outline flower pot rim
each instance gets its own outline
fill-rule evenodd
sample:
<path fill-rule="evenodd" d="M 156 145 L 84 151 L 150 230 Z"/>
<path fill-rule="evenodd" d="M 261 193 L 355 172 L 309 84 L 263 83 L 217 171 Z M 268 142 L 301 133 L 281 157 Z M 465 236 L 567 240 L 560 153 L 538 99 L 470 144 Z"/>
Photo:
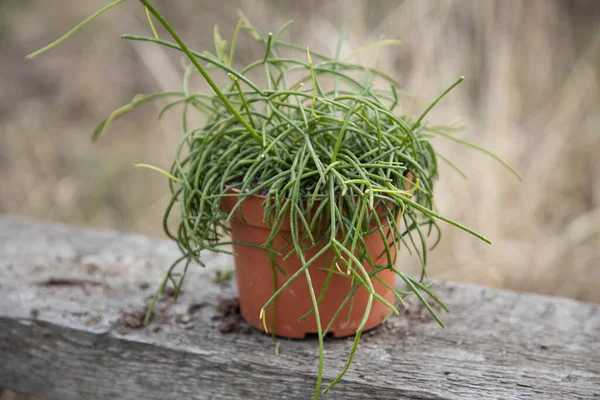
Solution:
<path fill-rule="evenodd" d="M 242 194 L 240 189 L 232 187 L 226 186 L 226 193 L 233 192 L 237 194 Z M 266 195 L 256 194 L 251 194 L 246 196 L 250 197 L 254 197 L 257 198 L 266 199 L 267 197 Z M 322 200 L 319 198 L 315 198 L 315 202 L 319 202 Z M 412 178 L 412 173 L 408 172 L 411 178 Z"/>
<path fill-rule="evenodd" d="M 263 205 L 267 197 L 263 195 L 252 194 L 241 200 L 241 205 L 236 205 L 239 201 L 239 197 L 235 196 L 224 196 L 221 200 L 222 209 L 229 214 L 232 210 L 237 206 L 233 219 L 242 221 L 247 224 L 264 229 L 272 229 L 272 226 L 267 223 L 263 220 Z M 381 209 L 381 204 L 387 204 L 389 208 L 391 202 L 388 200 L 377 199 L 376 203 L 377 215 L 380 219 L 387 213 Z M 286 221 L 281 229 L 284 231 L 290 231 L 289 214 L 284 217 Z M 226 192 L 232 192 L 241 193 L 239 189 L 233 188 L 228 188 Z M 261 211 L 257 213 L 247 212 L 251 209 L 258 209 Z M 319 203 L 322 199 L 316 198 L 315 204 Z"/>

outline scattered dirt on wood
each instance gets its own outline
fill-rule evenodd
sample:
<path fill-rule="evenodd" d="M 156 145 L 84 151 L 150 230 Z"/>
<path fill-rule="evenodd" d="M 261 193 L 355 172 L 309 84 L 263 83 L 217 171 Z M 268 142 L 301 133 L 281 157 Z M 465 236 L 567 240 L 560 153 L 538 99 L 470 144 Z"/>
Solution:
<path fill-rule="evenodd" d="M 185 329 L 190 329 L 194 327 L 194 324 L 192 319 L 190 315 L 188 314 L 178 314 L 175 319 L 176 322 L 181 325 Z"/>
<path fill-rule="evenodd" d="M 144 318 L 143 313 L 139 312 L 137 313 L 131 313 L 126 315 L 122 317 L 119 323 L 123 326 L 135 329 L 143 327 L 143 320 Z"/>
<path fill-rule="evenodd" d="M 176 317 L 176 322 L 186 324 L 190 322 L 191 320 L 191 318 L 189 314 L 178 314 Z"/>
<path fill-rule="evenodd" d="M 218 326 L 218 328 L 221 333 L 235 333 L 252 334 L 252 328 L 246 324 L 247 323 L 240 318 L 242 317 L 234 316 L 229 316 L 224 318 Z"/>
<path fill-rule="evenodd" d="M 236 297 L 232 299 L 219 299 L 217 303 L 217 310 L 219 313 L 214 319 L 221 322 L 216 326 L 221 333 L 237 333 L 250 334 L 253 332 L 252 328 L 243 318 L 240 312 L 239 301 Z"/>
<path fill-rule="evenodd" d="M 217 305 L 217 310 L 224 316 L 236 315 L 240 315 L 239 301 L 236 297 L 232 299 L 222 299 L 218 300 Z"/>
<path fill-rule="evenodd" d="M 126 313 L 122 315 L 118 322 L 119 326 L 134 329 L 138 329 L 144 327 L 144 320 L 146 315 L 147 309 L 144 310 L 130 313 Z M 150 321 L 154 318 L 155 313 L 153 311 Z"/>
<path fill-rule="evenodd" d="M 207 303 L 191 303 L 188 308 L 187 313 L 191 315 L 208 305 Z"/>
<path fill-rule="evenodd" d="M 217 329 L 222 333 L 234 333 L 251 334 L 253 331 L 252 327 L 244 320 L 240 313 L 239 300 L 236 298 L 220 299 L 217 302 L 217 314 L 210 319 L 217 322 Z M 117 331 L 121 334 L 126 334 L 127 328 L 132 329 L 140 329 L 145 327 L 144 322 L 147 308 L 142 311 L 123 313 L 118 321 L 118 327 Z M 192 329 L 195 325 L 195 319 L 192 315 L 210 304 L 203 302 L 201 303 L 193 303 L 189 305 L 186 313 L 178 314 L 175 317 L 174 322 L 185 329 Z M 168 324 L 172 320 L 168 312 L 170 304 L 167 303 L 153 312 L 150 323 Z M 152 328 L 152 332 L 157 332 L 161 329 L 159 325 Z M 169 302 L 173 298 L 168 298 Z"/>
<path fill-rule="evenodd" d="M 171 287 L 167 287 L 162 294 L 158 297 L 159 302 L 163 304 L 162 309 L 166 311 L 167 308 L 176 303 L 178 299 L 175 296 L 175 289 Z M 179 291 L 179 296 L 181 296 L 183 292 L 183 290 Z"/>
<path fill-rule="evenodd" d="M 96 273 L 100 268 L 97 264 L 91 263 L 86 265 L 86 270 L 88 274 L 92 275 Z"/>
<path fill-rule="evenodd" d="M 85 321 L 85 325 L 89 327 L 90 326 L 94 326 L 98 324 L 102 319 L 101 315 L 100 314 L 96 314 L 92 316 L 91 316 Z"/>

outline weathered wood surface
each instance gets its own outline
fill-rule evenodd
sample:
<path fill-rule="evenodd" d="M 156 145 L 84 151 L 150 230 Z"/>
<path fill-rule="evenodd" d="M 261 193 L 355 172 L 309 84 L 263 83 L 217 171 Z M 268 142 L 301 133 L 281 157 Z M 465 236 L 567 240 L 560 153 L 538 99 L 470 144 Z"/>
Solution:
<path fill-rule="evenodd" d="M 128 314 L 143 310 L 166 268 L 179 253 L 171 243 L 141 237 L 0 216 L 0 386 L 53 399 L 161 399 L 180 398 L 205 399 L 306 399 L 312 397 L 318 357 L 316 340 L 281 340 L 280 354 L 276 357 L 271 337 L 258 332 L 222 334 L 217 327 L 217 299 L 235 297 L 235 284 L 212 282 L 214 271 L 233 266 L 228 256 L 206 255 L 207 269 L 194 268 L 189 275 L 183 295 L 177 303 L 161 302 L 154 323 L 146 328 L 132 329 L 137 319 Z M 406 315 L 392 318 L 382 327 L 365 335 L 354 363 L 343 382 L 323 399 L 600 399 L 600 307 L 567 299 L 489 289 L 472 285 L 440 284 L 436 285 L 453 312 L 445 317 L 448 329 L 440 329 L 414 301 Z M 341 369 L 352 344 L 349 340 L 326 340 L 326 381 L 330 381 Z M 190 304 L 201 304 L 194 313 L 188 314 Z"/>

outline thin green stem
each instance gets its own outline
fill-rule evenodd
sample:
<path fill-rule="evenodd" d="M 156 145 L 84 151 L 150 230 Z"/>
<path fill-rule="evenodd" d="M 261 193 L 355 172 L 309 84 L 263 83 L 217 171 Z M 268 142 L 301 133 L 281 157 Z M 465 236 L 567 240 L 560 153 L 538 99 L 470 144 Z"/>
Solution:
<path fill-rule="evenodd" d="M 126 0 L 117 0 L 110 3 L 87 18 L 78 24 L 61 37 L 53 42 L 34 52 L 27 55 L 26 58 L 31 59 L 52 49 L 68 39 L 80 29 L 84 26 L 98 17 L 105 12 L 125 1 Z"/>
<path fill-rule="evenodd" d="M 197 60 L 186 45 L 170 25 L 156 9 L 150 4 L 148 0 L 138 0 L 143 4 L 144 4 L 148 9 L 170 34 L 200 73 L 215 93 L 221 100 L 232 115 L 234 115 L 237 119 L 251 134 L 257 141 L 262 142 L 262 138 L 256 131 L 239 113 L 233 106 L 217 85 L 212 79 L 205 69 Z"/>

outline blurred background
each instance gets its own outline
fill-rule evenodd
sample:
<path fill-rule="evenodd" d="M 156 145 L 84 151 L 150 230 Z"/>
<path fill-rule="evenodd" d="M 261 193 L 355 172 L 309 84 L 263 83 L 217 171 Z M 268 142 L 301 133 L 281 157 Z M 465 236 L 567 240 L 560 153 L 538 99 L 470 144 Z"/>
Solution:
<path fill-rule="evenodd" d="M 419 0 L 291 1 L 157 0 L 153 1 L 193 49 L 214 51 L 213 25 L 219 25 L 221 35 L 229 41 L 238 19 L 237 8 L 264 32 L 275 31 L 290 18 L 296 21 L 283 37 L 317 51 L 333 54 L 341 25 L 347 20 L 348 31 L 342 55 L 384 37 L 402 39 L 402 46 L 385 48 L 380 66 L 416 97 L 403 105 L 403 112 L 418 113 L 461 74 L 467 80 L 440 103 L 429 120 L 439 125 L 463 120 L 469 127 L 458 136 L 494 151 L 524 175 L 522 184 L 487 157 L 439 138 L 437 144 L 441 154 L 454 160 L 469 175 L 466 181 L 443 164 L 437 194 L 440 213 L 463 222 L 493 239 L 491 247 L 450 226 L 444 226 L 444 241 L 431 255 L 429 276 L 440 279 L 481 283 L 490 286 L 565 296 L 600 303 L 600 28 L 600 0 L 531 0 L 523 1 Z M 120 33 L 151 35 L 142 6 L 131 0 L 108 12 L 55 50 L 28 62 L 24 56 L 53 40 L 108 2 L 103 0 L 0 0 L 0 213 L 138 233 L 162 237 L 161 216 L 168 199 L 166 179 L 159 174 L 131 167 L 135 161 L 168 168 L 181 135 L 180 114 L 174 111 L 159 121 L 156 114 L 165 103 L 146 106 L 120 119 L 96 145 L 89 140 L 95 126 L 113 110 L 128 102 L 138 93 L 180 89 L 182 74 L 180 54 L 154 45 L 120 40 Z M 263 50 L 246 36 L 238 43 L 237 61 L 247 62 L 263 56 Z M 372 64 L 378 51 L 362 53 L 355 61 Z M 410 271 L 417 267 L 417 258 L 402 258 L 402 266 Z M 169 36 L 159 28 L 161 38 Z"/>

